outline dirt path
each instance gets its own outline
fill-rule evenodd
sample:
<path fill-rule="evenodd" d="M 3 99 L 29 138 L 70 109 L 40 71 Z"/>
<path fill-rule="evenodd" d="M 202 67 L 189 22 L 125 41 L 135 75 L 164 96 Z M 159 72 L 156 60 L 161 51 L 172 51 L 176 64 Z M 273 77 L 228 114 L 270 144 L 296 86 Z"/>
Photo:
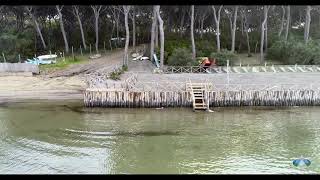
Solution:
<path fill-rule="evenodd" d="M 73 65 L 70 67 L 66 69 L 60 70 L 48 75 L 47 77 L 51 78 L 56 77 L 63 77 L 61 76 L 67 77 L 77 75 L 89 74 L 90 73 L 97 72 L 112 68 L 114 66 L 122 62 L 123 53 L 123 49 L 118 49 L 111 52 L 109 52 L 101 57 L 96 59 L 89 59 L 89 63 L 77 64 Z"/>

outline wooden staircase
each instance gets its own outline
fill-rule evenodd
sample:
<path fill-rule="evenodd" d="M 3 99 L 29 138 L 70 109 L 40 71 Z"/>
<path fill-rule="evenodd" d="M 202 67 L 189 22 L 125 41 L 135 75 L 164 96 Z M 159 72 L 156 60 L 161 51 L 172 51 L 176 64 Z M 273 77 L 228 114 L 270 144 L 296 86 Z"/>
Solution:
<path fill-rule="evenodd" d="M 209 110 L 209 102 L 207 96 L 207 84 L 205 83 L 193 83 L 189 82 L 191 83 L 186 83 L 186 90 L 190 92 L 192 96 L 193 104 L 193 110 Z"/>

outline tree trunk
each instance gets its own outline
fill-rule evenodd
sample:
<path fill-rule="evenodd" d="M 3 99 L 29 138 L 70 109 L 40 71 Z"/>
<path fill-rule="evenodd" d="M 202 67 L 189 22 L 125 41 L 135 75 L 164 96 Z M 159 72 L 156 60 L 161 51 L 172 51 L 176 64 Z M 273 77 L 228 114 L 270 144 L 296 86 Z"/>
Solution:
<path fill-rule="evenodd" d="M 282 17 L 280 27 L 278 34 L 278 35 L 280 38 L 284 27 L 282 26 L 284 26 L 285 16 L 286 10 L 285 12 L 285 7 L 284 6 L 280 6 L 282 7 L 283 14 L 282 12 Z"/>
<path fill-rule="evenodd" d="M 56 4 L 56 8 L 58 12 L 59 18 L 60 26 L 64 41 L 65 47 L 66 54 L 67 53 L 69 53 L 69 47 L 67 39 L 66 34 L 64 27 L 62 16 L 61 9 L 62 11 L 63 5 L 60 9 L 58 4 L 57 6 Z"/>
<path fill-rule="evenodd" d="M 79 25 L 81 33 L 82 41 L 83 46 L 85 50 L 87 50 L 87 46 L 86 45 L 84 33 L 82 24 L 81 19 L 79 14 L 79 10 L 78 7 L 75 6 L 73 7 L 74 9 L 75 14 L 74 12 L 75 16 L 76 15 Z"/>
<path fill-rule="evenodd" d="M 135 11 L 133 11 L 132 20 L 132 27 L 133 25 L 132 30 L 132 34 L 133 32 L 132 39 L 132 45 L 134 50 L 136 47 L 136 30 L 135 15 Z"/>
<path fill-rule="evenodd" d="M 265 24 L 265 46 L 264 44 L 265 48 L 265 53 L 267 53 L 268 43 L 268 17 Z"/>
<path fill-rule="evenodd" d="M 309 32 L 310 28 L 311 16 L 310 17 L 311 6 L 307 6 L 306 13 L 306 18 L 305 22 L 306 20 L 304 34 L 304 39 L 305 43 L 307 43 L 309 39 Z"/>
<path fill-rule="evenodd" d="M 228 17 L 229 21 L 230 31 L 230 35 L 232 38 L 233 30 L 232 25 L 233 27 L 232 23 L 232 19 L 231 18 L 233 17 Z"/>
<path fill-rule="evenodd" d="M 238 6 L 235 6 L 234 18 L 232 28 L 232 43 L 231 52 L 234 52 L 235 50 L 235 39 L 236 25 L 237 18 Z"/>
<path fill-rule="evenodd" d="M 191 23 L 190 27 L 191 29 L 190 28 L 191 35 L 192 51 L 192 57 L 195 61 L 196 55 L 195 43 L 194 38 L 194 5 L 192 5 L 191 8 L 191 20 L 190 24 Z"/>
<path fill-rule="evenodd" d="M 126 38 L 125 46 L 124 57 L 124 65 L 128 65 L 128 55 L 129 39 L 130 35 L 128 34 L 130 33 L 129 30 L 128 19 L 128 15 L 130 8 L 130 6 L 123 6 L 125 18 L 125 22 Z"/>
<path fill-rule="evenodd" d="M 264 38 L 265 31 L 265 27 L 267 19 L 267 15 L 269 7 L 268 6 L 264 6 L 264 18 L 263 22 L 261 26 L 261 36 L 260 51 L 260 63 L 263 64 L 264 62 L 264 42 L 265 36 Z"/>
<path fill-rule="evenodd" d="M 200 37 L 202 40 L 203 34 L 203 28 L 205 17 L 203 17 L 201 21 L 200 32 Z"/>
<path fill-rule="evenodd" d="M 160 15 L 160 6 L 156 6 L 156 11 L 158 19 L 159 24 L 160 36 L 160 68 L 163 68 L 164 62 L 164 36 L 163 21 Z"/>
<path fill-rule="evenodd" d="M 99 52 L 98 46 L 99 44 L 99 17 L 100 11 L 102 7 L 101 5 L 99 6 L 91 6 L 92 10 L 93 9 L 95 20 L 95 30 L 96 40 L 95 45 L 97 55 Z"/>
<path fill-rule="evenodd" d="M 182 17 L 180 23 L 180 35 L 182 38 L 183 33 L 184 23 L 185 16 L 185 12 L 183 10 Z"/>
<path fill-rule="evenodd" d="M 156 6 L 153 6 L 153 17 L 152 22 L 151 33 L 150 48 L 150 58 L 152 62 L 153 59 L 154 50 L 155 34 L 155 28 L 157 20 L 157 17 Z"/>
<path fill-rule="evenodd" d="M 156 18 L 155 31 L 155 48 L 158 48 L 159 44 L 159 27 L 157 19 Z"/>
<path fill-rule="evenodd" d="M 116 26 L 116 33 L 117 37 L 116 44 L 116 48 L 118 48 L 119 42 L 119 24 L 120 14 L 119 11 L 117 15 Z"/>
<path fill-rule="evenodd" d="M 250 43 L 249 35 L 248 30 L 248 25 L 246 13 L 248 12 L 244 12 L 243 16 L 244 14 L 244 29 L 246 36 L 247 45 L 248 53 L 248 57 L 250 57 L 251 56 Z"/>
<path fill-rule="evenodd" d="M 241 34 L 243 38 L 244 32 L 244 18 L 242 16 L 241 21 Z"/>
<path fill-rule="evenodd" d="M 48 48 L 47 47 L 41 32 L 40 27 L 37 21 L 33 15 L 32 16 L 33 20 L 35 24 L 36 29 L 39 35 L 44 49 Z"/>
<path fill-rule="evenodd" d="M 285 37 L 285 41 L 287 41 L 288 37 L 289 30 L 290 24 L 290 16 L 291 18 L 290 13 L 290 6 L 287 6 L 287 13 L 286 28 Z"/>
<path fill-rule="evenodd" d="M 42 35 L 42 32 L 41 31 L 38 23 L 32 12 L 32 8 L 27 8 L 27 9 L 29 12 L 29 14 L 34 23 L 35 27 L 35 28 L 37 32 L 40 37 L 44 50 L 45 49 L 47 48 L 46 44 Z"/>
<path fill-rule="evenodd" d="M 99 32 L 98 34 L 99 29 L 98 25 L 99 19 L 99 15 L 95 15 L 95 29 L 96 39 L 95 46 L 97 55 L 99 52 L 98 48 L 99 40 Z"/>
<path fill-rule="evenodd" d="M 247 29 L 245 34 L 246 34 L 247 43 L 248 55 L 249 58 L 251 56 L 250 43 L 249 34 Z"/>
<path fill-rule="evenodd" d="M 223 6 L 222 5 L 219 7 L 218 14 L 217 16 L 215 8 L 213 5 L 212 8 L 214 12 L 214 17 L 216 25 L 216 36 L 217 46 L 217 50 L 219 53 L 221 48 L 220 45 L 220 18 L 221 10 Z"/>
<path fill-rule="evenodd" d="M 198 21 L 198 26 L 195 31 L 196 32 L 200 35 L 201 38 L 201 30 L 200 32 L 201 26 L 201 19 L 199 16 Z M 195 19 L 196 19 L 196 18 L 195 17 Z"/>

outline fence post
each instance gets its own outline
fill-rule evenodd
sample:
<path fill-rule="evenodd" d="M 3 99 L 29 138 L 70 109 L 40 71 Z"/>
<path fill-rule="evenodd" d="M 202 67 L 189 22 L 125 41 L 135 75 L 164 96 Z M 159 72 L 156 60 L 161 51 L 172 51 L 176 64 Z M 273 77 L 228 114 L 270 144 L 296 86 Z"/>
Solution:
<path fill-rule="evenodd" d="M 82 57 L 83 55 L 82 48 L 80 44 L 80 51 Z"/>
<path fill-rule="evenodd" d="M 91 43 L 89 48 L 90 50 L 90 57 L 91 55 Z"/>
<path fill-rule="evenodd" d="M 227 60 L 227 78 L 228 84 L 229 86 L 229 80 L 230 82 L 229 77 L 229 60 Z"/>
<path fill-rule="evenodd" d="M 106 54 L 106 49 L 105 40 L 104 42 L 104 50 Z"/>
<path fill-rule="evenodd" d="M 74 62 L 75 59 L 73 48 L 73 45 L 71 49 L 72 51 L 72 56 Z"/>
<path fill-rule="evenodd" d="M 229 73 L 229 60 L 227 60 L 227 73 Z"/>
<path fill-rule="evenodd" d="M 112 50 L 112 45 L 111 40 L 109 40 L 110 46 L 111 52 Z"/>
<path fill-rule="evenodd" d="M 18 54 L 19 62 L 20 64 L 21 62 L 21 58 L 20 54 Z"/>
<path fill-rule="evenodd" d="M 63 61 L 65 61 L 65 59 L 64 50 L 62 54 L 63 56 Z"/>
<path fill-rule="evenodd" d="M 6 62 L 6 60 L 3 52 L 2 54 L 4 61 L 5 64 Z"/>
<path fill-rule="evenodd" d="M 274 67 L 274 64 L 272 64 L 272 68 L 274 72 L 275 74 L 276 72 L 276 71 Z"/>
<path fill-rule="evenodd" d="M 239 65 L 241 68 L 242 64 L 241 60 L 240 58 L 240 63 Z"/>

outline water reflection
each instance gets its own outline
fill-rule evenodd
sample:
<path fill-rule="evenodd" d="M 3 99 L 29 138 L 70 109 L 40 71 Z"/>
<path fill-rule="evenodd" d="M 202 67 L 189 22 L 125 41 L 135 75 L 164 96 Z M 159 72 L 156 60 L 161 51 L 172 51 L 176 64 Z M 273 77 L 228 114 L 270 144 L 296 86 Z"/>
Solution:
<path fill-rule="evenodd" d="M 188 109 L 164 109 L 160 110 L 152 109 L 90 109 L 84 108 L 74 103 L 23 103 L 21 104 L 10 104 L 0 108 L 0 173 L 319 173 L 319 165 L 320 160 L 317 155 L 320 149 L 319 144 L 319 136 L 320 124 L 318 118 L 320 114 L 320 107 L 279 108 L 262 107 L 256 108 L 249 107 L 237 108 L 215 108 L 215 113 L 195 113 Z M 301 156 L 306 157 L 312 161 L 312 165 L 305 169 L 302 169 L 292 166 L 292 160 Z"/>

